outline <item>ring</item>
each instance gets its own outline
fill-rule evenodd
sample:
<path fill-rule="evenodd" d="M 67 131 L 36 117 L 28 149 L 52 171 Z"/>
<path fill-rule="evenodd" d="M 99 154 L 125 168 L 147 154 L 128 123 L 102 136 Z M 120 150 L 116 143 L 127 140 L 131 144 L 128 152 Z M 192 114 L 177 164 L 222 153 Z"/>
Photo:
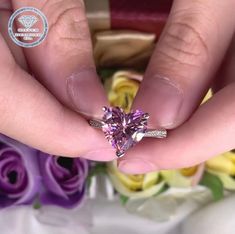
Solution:
<path fill-rule="evenodd" d="M 122 157 L 128 149 L 132 147 L 137 143 L 141 141 L 143 137 L 158 138 L 163 138 L 167 137 L 167 131 L 164 129 L 147 129 L 147 122 L 149 118 L 149 114 L 144 112 L 140 110 L 131 111 L 130 113 L 125 113 L 123 109 L 118 107 L 103 107 L 104 115 L 102 120 L 95 119 L 91 119 L 88 121 L 91 126 L 98 129 L 102 129 L 104 133 L 106 138 L 109 142 L 116 150 L 116 154 L 118 158 Z"/>

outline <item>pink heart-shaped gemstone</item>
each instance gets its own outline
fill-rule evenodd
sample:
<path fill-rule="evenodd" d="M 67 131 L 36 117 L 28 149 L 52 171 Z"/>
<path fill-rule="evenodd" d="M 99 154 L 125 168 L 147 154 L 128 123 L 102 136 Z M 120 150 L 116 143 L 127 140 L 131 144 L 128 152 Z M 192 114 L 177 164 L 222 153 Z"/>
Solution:
<path fill-rule="evenodd" d="M 125 113 L 121 108 L 117 107 L 103 107 L 104 113 L 103 119 L 104 125 L 103 123 L 102 129 L 106 137 L 112 146 L 116 149 L 116 153 L 118 157 L 123 156 L 126 150 L 133 146 L 142 139 L 147 129 L 147 122 L 149 115 L 140 110 L 131 111 L 130 113 Z"/>

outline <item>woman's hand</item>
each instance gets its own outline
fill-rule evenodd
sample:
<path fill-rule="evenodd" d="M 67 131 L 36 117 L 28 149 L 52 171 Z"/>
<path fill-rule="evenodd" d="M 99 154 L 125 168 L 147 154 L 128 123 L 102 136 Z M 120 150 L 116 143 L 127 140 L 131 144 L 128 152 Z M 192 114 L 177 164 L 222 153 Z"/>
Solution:
<path fill-rule="evenodd" d="M 133 109 L 139 108 L 150 113 L 151 127 L 156 128 L 161 127 L 174 130 L 170 131 L 168 138 L 163 140 L 149 139 L 143 141 L 129 151 L 119 162 L 119 168 L 123 171 L 129 173 L 143 173 L 154 170 L 175 168 L 192 166 L 218 154 L 235 148 L 235 39 L 231 41 L 235 30 L 235 21 L 234 14 L 235 4 L 234 0 L 221 1 L 217 0 L 175 0 L 165 28 L 158 42 L 154 53 L 150 62 L 143 82 L 135 100 Z M 202 100 L 212 83 L 216 93 L 210 101 L 199 107 Z M 218 68 L 224 58 L 221 69 Z"/>
<path fill-rule="evenodd" d="M 0 2 L 0 54 L 0 132 L 17 140 L 46 152 L 56 155 L 73 156 L 81 156 L 92 159 L 103 160 L 109 160 L 115 157 L 113 151 L 103 136 L 102 132 L 91 128 L 83 116 L 99 117 L 102 113 L 101 107 L 108 104 L 101 84 L 96 74 L 96 70 L 93 60 L 92 49 L 89 31 L 85 15 L 84 6 L 82 0 L 65 0 L 67 1 L 55 0 L 27 1 L 27 5 L 24 0 L 5 0 Z M 28 49 L 23 49 L 13 43 L 7 33 L 7 26 L 8 20 L 13 11 L 20 7 L 28 5 L 36 7 L 46 15 L 49 23 L 49 32 L 46 39 L 43 43 L 36 47 Z M 35 78 L 30 75 L 28 71 L 35 76 Z M 101 149 L 106 149 L 105 153 Z"/>

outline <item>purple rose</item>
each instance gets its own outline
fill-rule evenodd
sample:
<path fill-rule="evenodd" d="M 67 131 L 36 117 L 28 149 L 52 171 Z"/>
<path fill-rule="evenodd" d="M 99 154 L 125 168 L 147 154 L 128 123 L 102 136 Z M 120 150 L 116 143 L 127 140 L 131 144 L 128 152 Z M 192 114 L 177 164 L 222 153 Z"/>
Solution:
<path fill-rule="evenodd" d="M 39 164 L 42 178 L 45 189 L 41 192 L 40 196 L 40 200 L 42 204 L 52 204 L 61 206 L 71 208 L 80 204 L 85 196 L 86 178 L 87 178 L 89 165 L 87 160 L 80 158 L 71 158 L 59 157 L 40 152 L 39 155 Z"/>
<path fill-rule="evenodd" d="M 20 143 L 1 134 L 0 135 L 0 208 L 2 208 L 13 205 L 30 204 L 34 199 L 40 188 L 40 178 L 39 171 L 37 163 L 37 151 L 26 146 Z"/>

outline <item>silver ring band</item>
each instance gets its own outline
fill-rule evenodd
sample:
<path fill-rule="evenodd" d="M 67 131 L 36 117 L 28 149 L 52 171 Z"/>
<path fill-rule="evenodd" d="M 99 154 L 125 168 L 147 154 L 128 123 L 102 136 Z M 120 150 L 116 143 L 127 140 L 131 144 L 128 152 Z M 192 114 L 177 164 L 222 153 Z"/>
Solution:
<path fill-rule="evenodd" d="M 165 129 L 161 130 L 147 129 L 145 133 L 144 132 L 144 137 L 155 138 L 166 138 L 167 136 L 167 131 Z M 101 120 L 98 120 L 93 119 L 89 120 L 90 127 L 91 126 L 98 129 L 102 129 L 102 128 L 104 124 L 105 123 Z"/>

